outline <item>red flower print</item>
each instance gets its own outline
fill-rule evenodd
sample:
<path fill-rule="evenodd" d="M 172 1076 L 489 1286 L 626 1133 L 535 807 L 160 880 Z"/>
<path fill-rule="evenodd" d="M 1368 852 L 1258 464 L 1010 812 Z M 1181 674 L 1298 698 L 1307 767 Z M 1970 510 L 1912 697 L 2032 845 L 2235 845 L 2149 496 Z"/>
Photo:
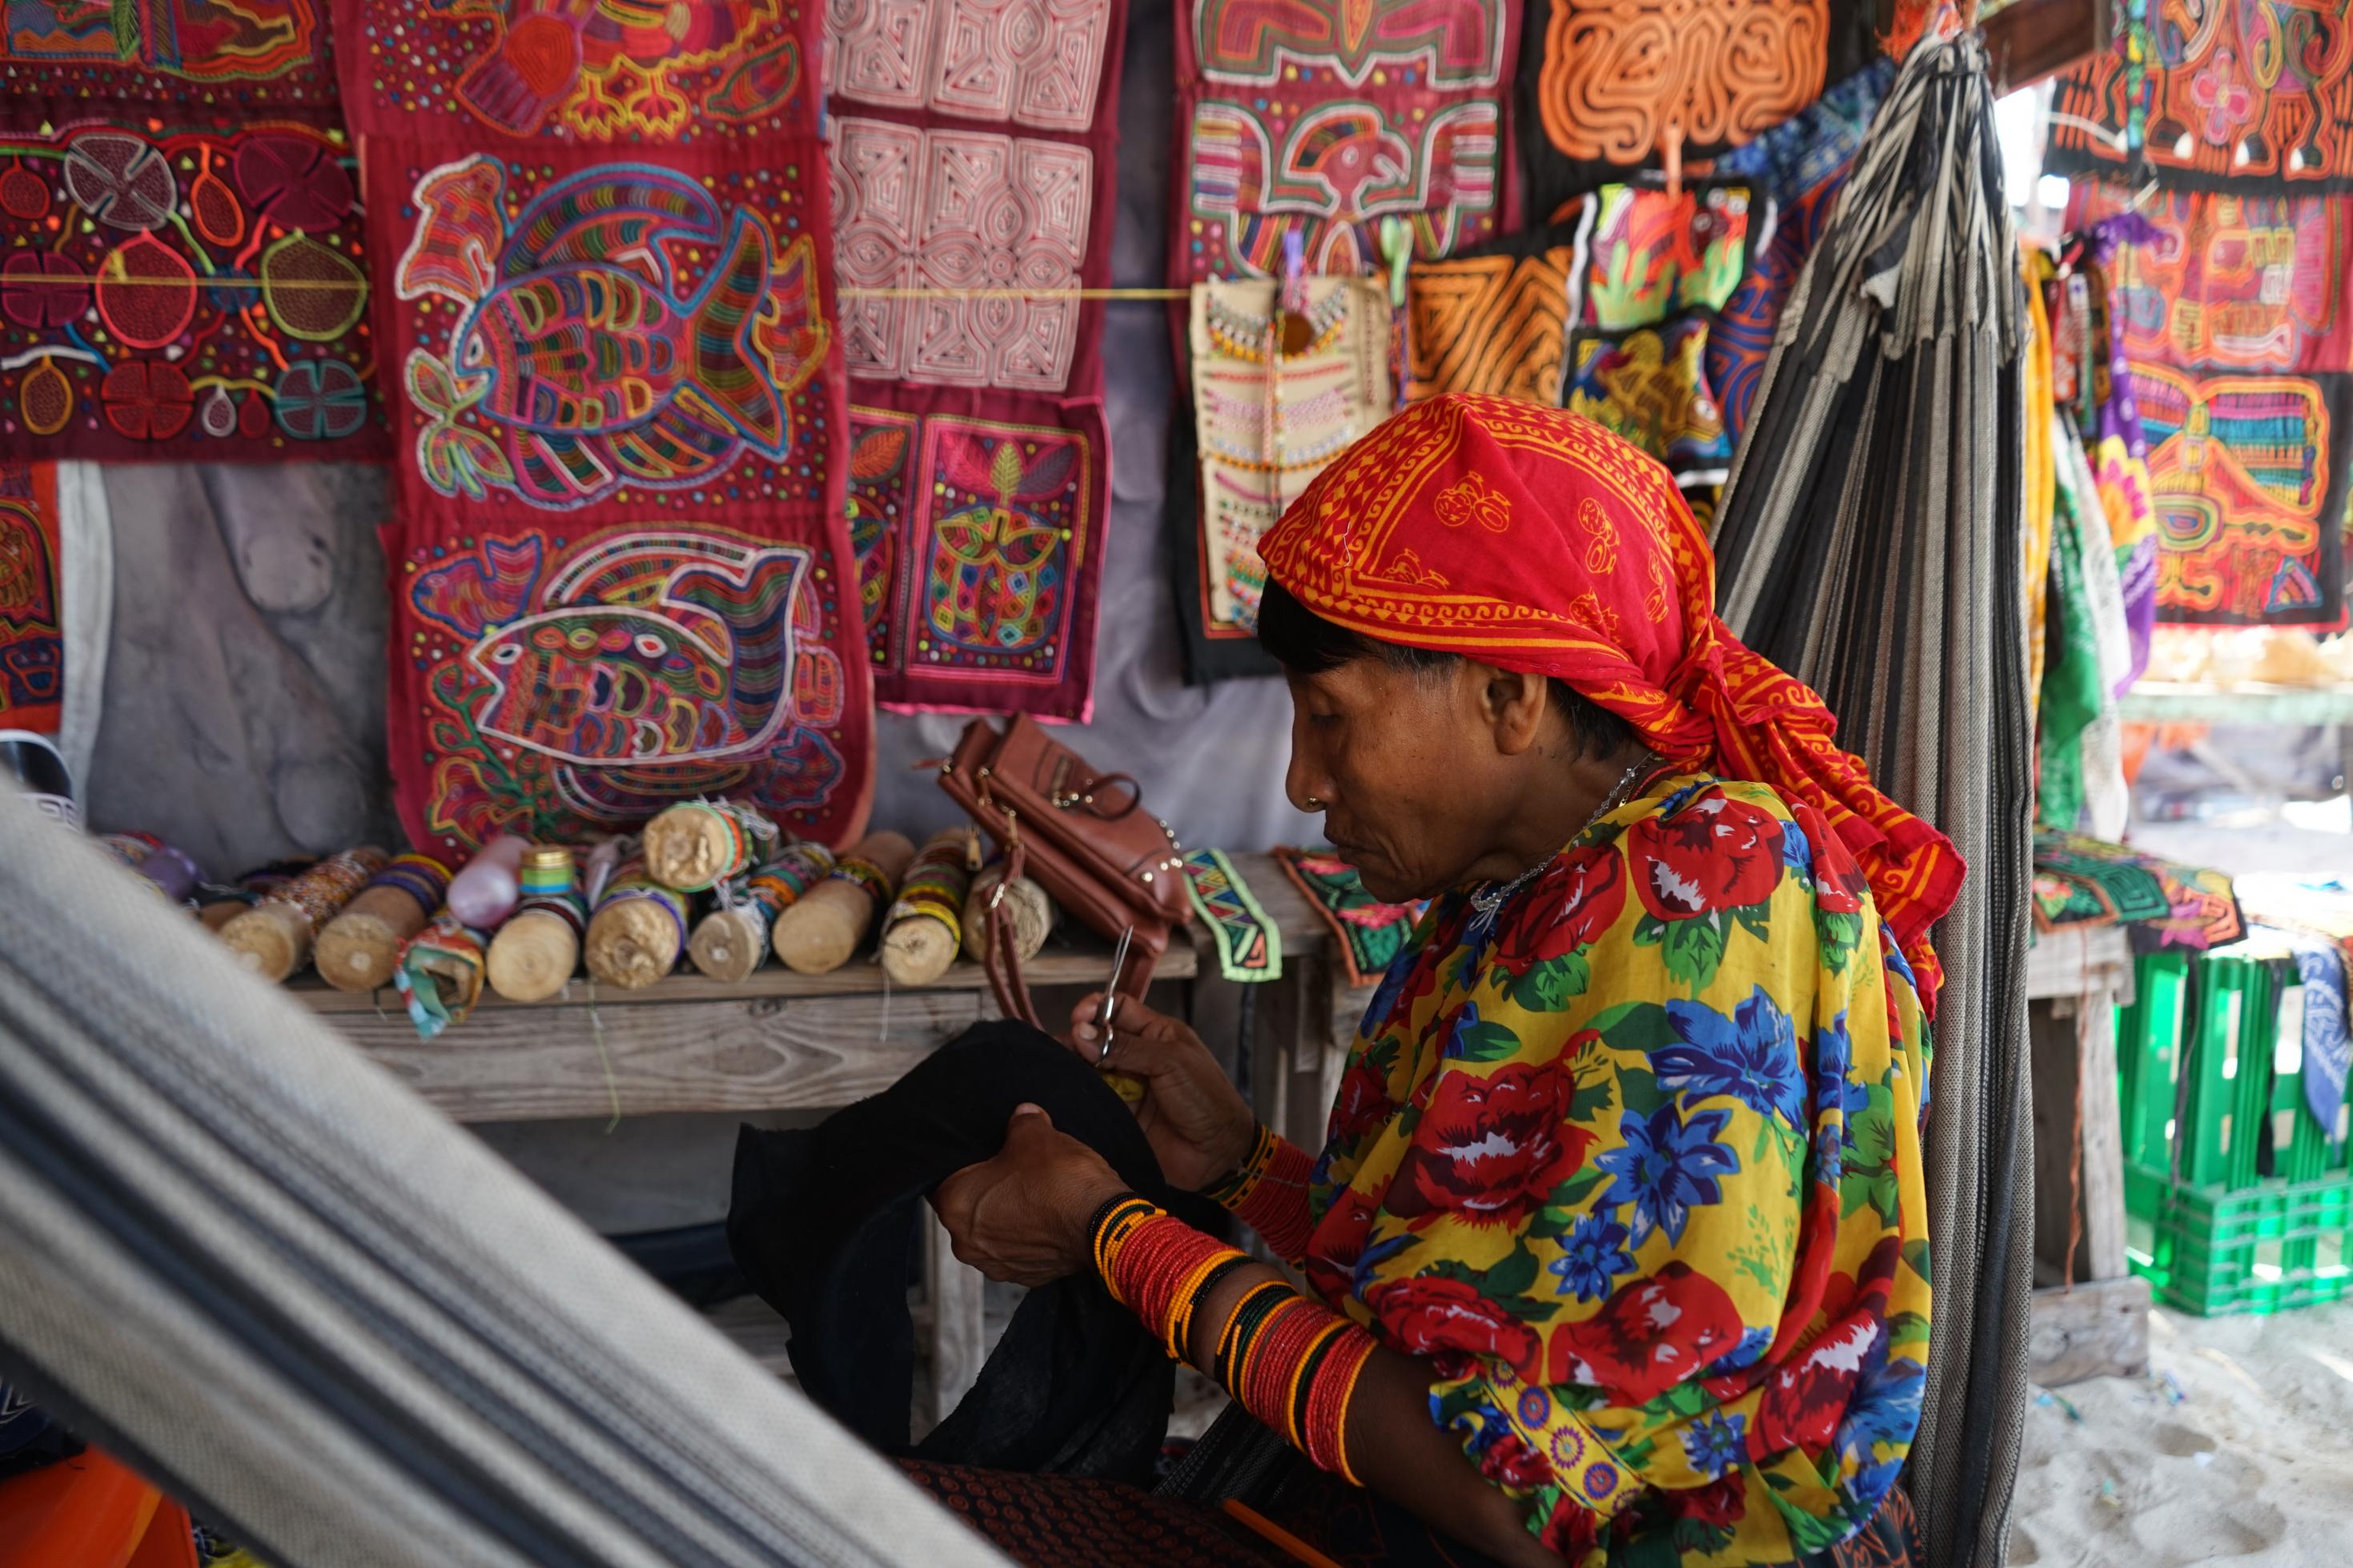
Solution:
<path fill-rule="evenodd" d="M 1586 847 L 1564 853 L 1514 901 L 1514 914 L 1495 937 L 1495 961 L 1516 978 L 1538 963 L 1551 961 L 1591 943 L 1607 931 L 1621 911 L 1626 899 L 1624 861 L 1614 847 Z"/>
<path fill-rule="evenodd" d="M 1480 1293 L 1468 1280 L 1442 1278 L 1415 1278 L 1382 1282 L 1366 1290 L 1365 1300 L 1394 1347 L 1408 1354 L 1429 1355 L 1450 1350 L 1496 1358 L 1514 1366 L 1525 1365 L 1536 1356 L 1540 1343 L 1534 1331 Z"/>
<path fill-rule="evenodd" d="M 1794 1448 L 1817 1457 L 1827 1448 L 1859 1379 L 1885 1358 L 1882 1344 L 1885 1330 L 1875 1300 L 1868 1308 L 1833 1324 L 1777 1372 L 1762 1391 L 1757 1416 L 1757 1452 L 1768 1455 Z"/>
<path fill-rule="evenodd" d="M 1562 1063 L 1507 1063 L 1485 1078 L 1465 1070 L 1441 1071 L 1385 1201 L 1392 1214 L 1410 1217 L 1450 1214 L 1473 1224 L 1514 1225 L 1545 1205 L 1553 1190 L 1581 1168 L 1592 1134 L 1567 1123 L 1575 1087 L 1573 1076 Z"/>
<path fill-rule="evenodd" d="M 1553 1330 L 1549 1346 L 1550 1383 L 1573 1383 L 1599 1389 L 1622 1403 L 1641 1405 L 1681 1382 L 1737 1343 L 1744 1332 L 1738 1314 L 1724 1288 L 1679 1261 L 1670 1261 L 1650 1279 L 1632 1281 L 1614 1293 L 1593 1318 Z"/>
<path fill-rule="evenodd" d="M 1506 1429 L 1488 1444 L 1477 1456 L 1477 1468 L 1485 1479 L 1503 1486 L 1522 1489 L 1532 1489 L 1549 1484 L 1556 1479 L 1550 1464 L 1544 1455 L 1525 1442 L 1516 1432 Z"/>
<path fill-rule="evenodd" d="M 1355 1265 L 1366 1246 L 1377 1208 L 1373 1201 L 1353 1189 L 1341 1189 L 1312 1234 L 1303 1268 L 1311 1287 L 1328 1303 L 1336 1305 L 1353 1289 Z"/>
<path fill-rule="evenodd" d="M 1388 1094 L 1386 1074 L 1361 1058 L 1348 1068 L 1342 1079 L 1327 1129 L 1327 1141 L 1349 1145 L 1385 1122 L 1398 1109 Z"/>
<path fill-rule="evenodd" d="M 1571 1563 L 1582 1562 L 1596 1543 L 1601 1518 L 1572 1494 L 1564 1491 L 1554 1504 L 1553 1510 L 1538 1531 L 1541 1543 Z"/>
<path fill-rule="evenodd" d="M 1800 802 L 1792 813 L 1811 847 L 1817 907 L 1827 913 L 1859 914 L 1868 886 L 1864 873 L 1826 816 L 1815 806 Z"/>
<path fill-rule="evenodd" d="M 1645 818 L 1629 828 L 1625 847 L 1640 896 L 1648 911 L 1662 921 L 1673 921 L 1756 904 L 1770 897 L 1782 874 L 1782 829 L 1778 820 L 1763 810 L 1711 787 L 1668 818 Z"/>
<path fill-rule="evenodd" d="M 1736 1524 L 1746 1516 L 1745 1482 L 1736 1476 L 1711 1485 L 1688 1490 L 1672 1490 L 1665 1494 L 1679 1518 L 1707 1526 L 1721 1528 Z"/>

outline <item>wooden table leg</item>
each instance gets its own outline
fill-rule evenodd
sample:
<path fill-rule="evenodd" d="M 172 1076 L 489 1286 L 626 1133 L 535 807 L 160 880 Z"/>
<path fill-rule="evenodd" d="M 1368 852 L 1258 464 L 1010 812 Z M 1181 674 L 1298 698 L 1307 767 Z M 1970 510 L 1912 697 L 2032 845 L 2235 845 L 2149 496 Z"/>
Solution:
<path fill-rule="evenodd" d="M 926 1205 L 923 1211 L 925 1242 L 925 1288 L 931 1310 L 928 1329 L 932 1401 L 927 1421 L 934 1426 L 951 1413 L 976 1381 L 987 1353 L 984 1311 L 985 1279 L 954 1257 L 946 1232 Z"/>

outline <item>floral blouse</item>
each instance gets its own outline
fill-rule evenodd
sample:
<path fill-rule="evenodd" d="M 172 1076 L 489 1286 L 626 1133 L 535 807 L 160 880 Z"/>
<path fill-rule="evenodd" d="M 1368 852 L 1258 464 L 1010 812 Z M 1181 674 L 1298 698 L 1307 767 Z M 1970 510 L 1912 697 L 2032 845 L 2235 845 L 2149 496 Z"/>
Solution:
<path fill-rule="evenodd" d="M 1600 820 L 1491 909 L 1459 891 L 1438 900 L 1385 975 L 1352 1050 L 1310 1190 L 1306 1277 L 1328 1302 L 1439 1371 L 1430 1407 L 1490 1480 L 1529 1505 L 1529 1529 L 1575 1563 L 1599 1564 L 1612 1547 L 1672 1550 L 1685 1564 L 1782 1563 L 1844 1540 L 1872 1517 L 1902 1466 L 1919 1418 L 1929 1331 L 1929 1268 L 1919 1123 L 1926 1100 L 1929 1040 L 1909 967 L 1882 926 L 1861 871 L 1820 813 L 1764 785 L 1689 774 L 1668 777 Z"/>

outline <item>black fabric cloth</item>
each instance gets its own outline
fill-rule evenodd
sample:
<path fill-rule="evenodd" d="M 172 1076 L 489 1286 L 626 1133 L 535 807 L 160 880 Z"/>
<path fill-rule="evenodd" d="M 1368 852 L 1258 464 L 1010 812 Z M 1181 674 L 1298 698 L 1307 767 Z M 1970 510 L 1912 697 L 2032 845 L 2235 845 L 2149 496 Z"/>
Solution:
<path fill-rule="evenodd" d="M 1089 1274 L 1028 1292 L 967 1398 L 921 1444 L 909 1443 L 915 1343 L 907 1300 L 911 1252 L 924 1197 L 944 1176 L 998 1152 L 1011 1112 L 1024 1102 L 1041 1106 L 1059 1129 L 1094 1148 L 1134 1191 L 1208 1230 L 1223 1228 L 1220 1210 L 1168 1187 L 1128 1107 L 1070 1049 L 1023 1024 L 997 1020 L 970 1029 L 882 1093 L 837 1113 L 814 1129 L 775 1131 L 744 1127 L 739 1134 L 727 1236 L 733 1254 L 755 1291 L 790 1323 L 790 1357 L 804 1393 L 869 1443 L 891 1455 L 1026 1472 L 1148 1481 L 1159 1456 L 1173 1394 L 1174 1367 L 1155 1340 Z"/>
<path fill-rule="evenodd" d="M 1172 411 L 1166 462 L 1167 561 L 1176 597 L 1177 623 L 1183 642 L 1186 684 L 1204 687 L 1226 680 L 1280 676 L 1281 668 L 1255 637 L 1214 637 L 1209 634 L 1204 574 L 1198 440 L 1191 398 L 1180 396 Z"/>

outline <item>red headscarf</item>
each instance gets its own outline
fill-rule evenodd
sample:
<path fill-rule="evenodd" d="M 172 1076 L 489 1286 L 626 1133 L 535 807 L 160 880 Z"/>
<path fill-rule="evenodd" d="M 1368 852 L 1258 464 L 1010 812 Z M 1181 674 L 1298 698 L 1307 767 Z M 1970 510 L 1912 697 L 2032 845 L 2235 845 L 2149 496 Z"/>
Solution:
<path fill-rule="evenodd" d="M 1597 424 L 1558 410 L 1504 398 L 1452 394 L 1408 407 L 1357 442 L 1314 479 L 1259 545 L 1271 577 L 1319 616 L 1377 641 L 1463 655 L 1505 669 L 1556 678 L 1626 720 L 1662 758 L 1769 784 L 1821 810 L 1865 870 L 1883 917 L 1914 965 L 1924 1006 L 1932 1008 L 1942 975 L 1926 932 L 1956 900 L 1965 869 L 1943 835 L 1877 790 L 1860 760 L 1835 745 L 1835 721 L 1814 691 L 1739 642 L 1714 611 L 1715 563 L 1705 535 L 1662 466 Z"/>

